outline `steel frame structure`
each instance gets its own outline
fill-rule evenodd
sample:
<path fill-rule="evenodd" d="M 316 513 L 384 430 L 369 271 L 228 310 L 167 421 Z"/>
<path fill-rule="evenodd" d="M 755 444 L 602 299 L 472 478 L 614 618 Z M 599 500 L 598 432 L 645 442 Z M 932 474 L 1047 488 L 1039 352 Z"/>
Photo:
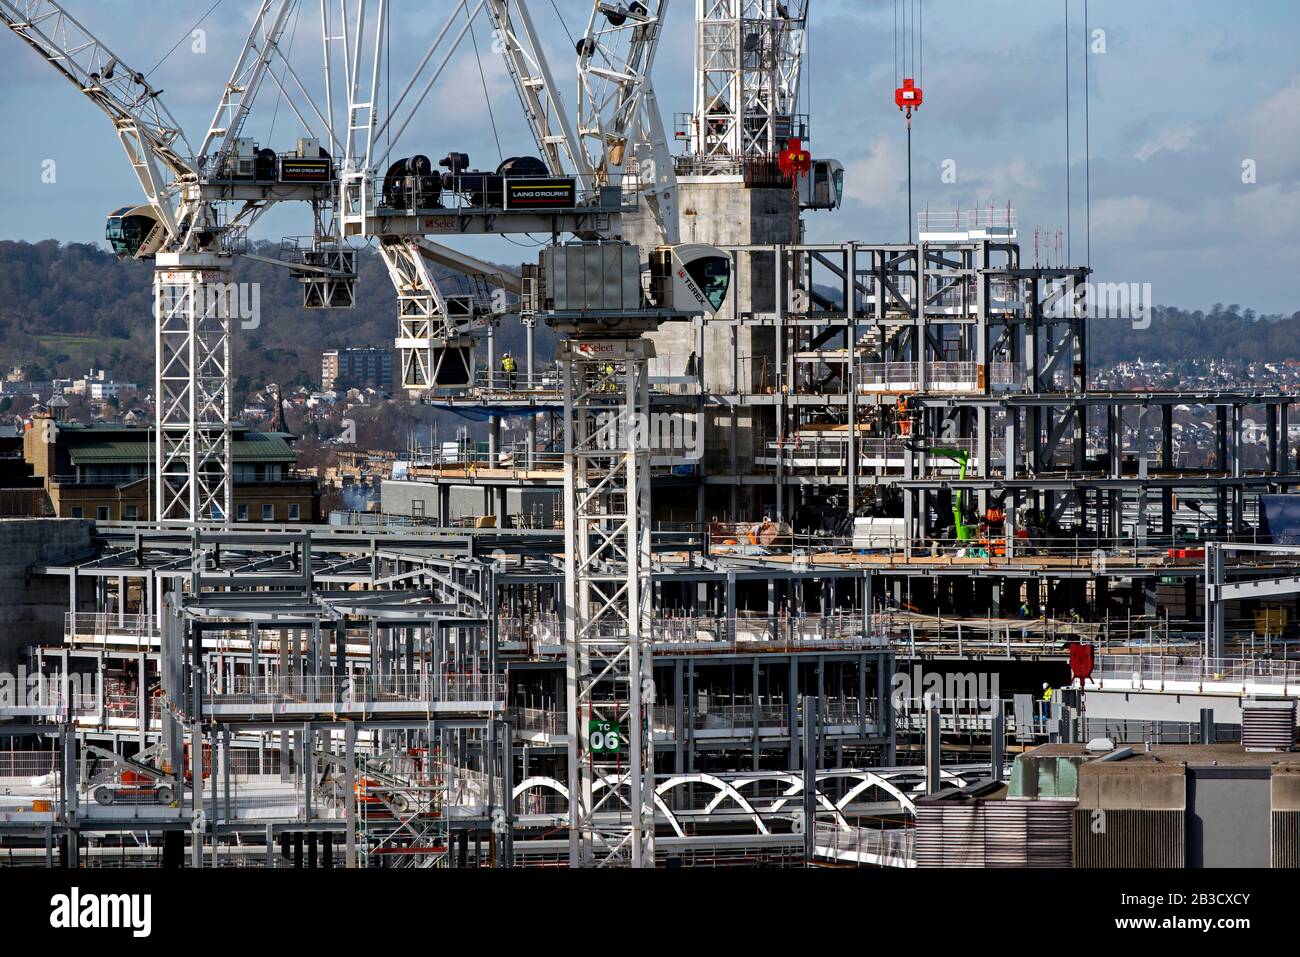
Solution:
<path fill-rule="evenodd" d="M 692 120 L 692 174 L 736 174 L 746 159 L 776 156 L 788 138 L 801 136 L 796 119 L 805 42 L 807 0 L 696 0 L 696 38 L 694 110 Z"/>
<path fill-rule="evenodd" d="M 649 447 L 638 436 L 649 415 L 647 360 L 654 350 L 647 340 L 567 340 L 562 344 L 561 364 L 565 401 L 565 626 L 569 788 L 579 798 L 570 805 L 570 866 L 654 866 L 653 756 L 645 710 L 655 701 L 650 633 L 650 522 Z M 591 722 L 607 721 L 628 744 L 625 764 L 622 749 L 593 744 Z M 608 785 L 597 794 L 597 782 Z"/>
<path fill-rule="evenodd" d="M 212 254 L 160 254 L 155 276 L 156 348 L 155 396 L 156 400 L 154 515 L 161 520 L 177 519 L 229 522 L 233 507 L 233 465 L 231 457 L 231 323 L 235 308 L 230 273 L 230 257 Z"/>

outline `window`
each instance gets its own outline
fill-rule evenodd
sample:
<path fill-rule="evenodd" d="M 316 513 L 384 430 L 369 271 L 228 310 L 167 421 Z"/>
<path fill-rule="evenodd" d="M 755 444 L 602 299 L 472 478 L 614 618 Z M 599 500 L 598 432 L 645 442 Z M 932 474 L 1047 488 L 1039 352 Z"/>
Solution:
<path fill-rule="evenodd" d="M 246 504 L 237 506 L 237 521 L 245 522 L 249 520 L 249 513 L 248 506 Z"/>
<path fill-rule="evenodd" d="M 96 509 L 96 520 L 98 521 L 105 522 L 109 520 L 110 514 L 110 510 L 108 506 L 98 506 Z"/>
<path fill-rule="evenodd" d="M 288 505 L 288 520 L 292 522 L 296 522 L 300 520 L 300 505 L 296 503 L 292 503 Z"/>
<path fill-rule="evenodd" d="M 725 257 L 707 256 L 686 265 L 686 271 L 715 310 L 720 309 L 727 295 L 730 283 L 730 261 Z"/>
<path fill-rule="evenodd" d="M 124 505 L 123 521 L 138 521 L 138 507 L 133 505 Z"/>
<path fill-rule="evenodd" d="M 83 518 L 83 508 L 80 506 L 72 506 L 70 509 L 70 518 Z"/>
<path fill-rule="evenodd" d="M 274 521 L 274 504 L 264 504 L 262 507 L 261 518 L 263 522 L 270 522 Z"/>

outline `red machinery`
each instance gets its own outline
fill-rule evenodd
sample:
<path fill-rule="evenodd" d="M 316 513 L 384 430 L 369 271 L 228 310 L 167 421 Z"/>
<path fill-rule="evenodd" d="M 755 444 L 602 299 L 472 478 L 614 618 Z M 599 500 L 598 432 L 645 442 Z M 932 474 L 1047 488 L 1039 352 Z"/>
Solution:
<path fill-rule="evenodd" d="M 812 165 L 811 153 L 803 147 L 801 139 L 793 138 L 788 141 L 787 148 L 778 154 L 777 158 L 778 166 L 782 174 L 796 181 L 800 177 L 807 175 Z"/>
<path fill-rule="evenodd" d="M 905 111 L 907 119 L 910 121 L 913 111 L 921 106 L 923 101 L 923 91 L 912 78 L 905 78 L 901 87 L 895 89 L 895 103 L 901 111 Z"/>

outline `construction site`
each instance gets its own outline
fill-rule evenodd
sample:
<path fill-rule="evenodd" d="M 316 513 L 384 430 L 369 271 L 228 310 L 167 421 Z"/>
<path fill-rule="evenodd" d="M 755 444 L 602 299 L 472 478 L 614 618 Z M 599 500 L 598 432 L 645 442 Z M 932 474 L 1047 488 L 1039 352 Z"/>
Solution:
<path fill-rule="evenodd" d="M 0 519 L 0 676 L 0 866 L 248 868 L 1300 866 L 1300 795 L 1294 750 L 1300 562 L 1289 391 L 1101 391 L 1090 385 L 1090 324 L 1142 306 L 1093 282 L 1089 262 L 1047 264 L 1025 250 L 1014 205 L 914 211 L 882 241 L 808 242 L 808 222 L 842 206 L 846 165 L 816 152 L 816 105 L 802 85 L 818 0 L 576 1 L 565 5 L 574 53 L 544 43 L 559 9 L 531 0 L 460 0 L 435 13 L 433 41 L 418 62 L 390 56 L 396 1 L 263 0 L 197 149 L 148 82 L 77 20 L 77 0 L 0 0 L 0 22 L 112 121 L 143 193 L 107 220 L 117 256 L 153 262 L 157 362 L 150 521 Z M 238 270 L 252 229 L 272 207 L 292 208 L 311 232 L 274 261 L 300 281 L 305 307 L 348 310 L 356 300 L 358 247 L 378 249 L 394 288 L 394 378 L 407 399 L 486 425 L 485 449 L 416 448 L 381 488 L 382 508 L 338 523 L 236 524 L 232 448 Z M 420 155 L 419 109 L 450 63 L 479 54 L 503 58 L 524 121 L 533 135 L 491 172 L 464 154 Z M 675 117 L 653 91 L 655 56 L 667 18 L 694 20 L 693 104 Z M 542 237 L 534 259 L 506 266 L 466 252 L 462 236 Z M 925 108 L 916 55 L 898 65 L 899 136 Z M 1179 452 L 1176 411 L 1212 428 L 1216 447 L 1203 465 Z M 273 103 L 301 129 L 274 143 L 254 142 L 245 124 Z M 1247 422 L 1266 432 L 1264 464 L 1244 453 Z M 499 338 L 522 325 L 526 354 L 503 354 Z M 542 327 L 559 337 L 554 357 L 533 346 Z M 1097 831 L 1098 808 L 1126 826 Z"/>

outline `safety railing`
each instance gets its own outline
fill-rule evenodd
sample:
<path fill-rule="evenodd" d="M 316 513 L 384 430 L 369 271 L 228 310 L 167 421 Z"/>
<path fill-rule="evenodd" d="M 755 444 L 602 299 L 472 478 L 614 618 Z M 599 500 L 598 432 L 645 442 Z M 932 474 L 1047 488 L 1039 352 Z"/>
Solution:
<path fill-rule="evenodd" d="M 1006 564 L 1009 558 L 1003 521 L 979 523 L 975 539 L 964 541 L 938 536 L 892 536 L 896 544 L 892 549 L 863 545 L 851 535 L 822 532 L 794 532 L 786 523 L 758 522 L 704 526 L 709 550 L 716 554 L 746 554 L 766 556 L 787 556 L 796 563 L 812 560 L 813 556 L 848 555 L 870 550 L 873 561 L 886 565 L 912 565 L 916 557 L 979 559 L 991 565 Z M 1203 545 L 1186 534 L 1107 537 L 1087 534 L 1053 534 L 1040 527 L 1014 523 L 1010 557 L 1069 559 L 1098 573 L 1120 569 L 1165 565 L 1204 565 Z M 1294 558 L 1252 555 L 1247 563 L 1260 566 L 1293 566 Z M 1259 533 L 1251 529 L 1230 539 L 1245 542 L 1257 542 Z M 904 552 L 910 544 L 911 556 Z"/>
<path fill-rule="evenodd" d="M 418 675 L 395 675 L 376 677 L 361 675 L 341 678 L 290 676 L 226 676 L 209 692 L 207 703 L 214 705 L 265 705 L 285 703 L 330 705 L 347 703 L 373 705 L 383 703 L 464 702 L 500 701 L 504 699 L 504 678 L 479 674 L 441 673 Z"/>
<path fill-rule="evenodd" d="M 780 437 L 768 436 L 762 442 L 763 453 L 756 456 L 755 463 L 760 469 L 770 470 L 779 467 L 787 472 L 843 475 L 850 461 L 849 438 L 847 434 L 794 432 Z M 911 452 L 902 437 L 875 437 L 859 436 L 854 443 L 859 471 L 889 469 L 902 473 Z M 924 461 L 924 467 L 918 468 L 915 478 L 931 476 L 956 477 L 962 465 L 951 457 L 934 454 L 918 454 L 913 461 Z M 973 456 L 977 448 L 975 440 L 970 437 L 943 441 L 942 447 Z M 978 461 L 972 457 L 967 465 L 972 469 L 978 468 Z"/>
<path fill-rule="evenodd" d="M 789 711 L 785 706 L 773 705 L 761 705 L 756 709 L 750 705 L 723 705 L 707 704 L 702 707 L 698 707 L 689 712 L 684 708 L 683 713 L 688 715 L 689 726 L 697 731 L 747 731 L 756 727 L 761 730 L 785 732 L 789 724 Z M 654 705 L 653 718 L 655 731 L 675 733 L 680 730 L 677 725 L 675 705 Z"/>
<path fill-rule="evenodd" d="M 567 734 L 567 724 L 565 712 L 558 707 L 553 709 L 530 707 L 514 707 L 510 713 L 514 722 L 514 728 L 517 733 L 554 735 Z"/>
<path fill-rule="evenodd" d="M 91 473 L 80 473 L 58 474 L 49 476 L 49 484 L 59 486 L 111 486 L 115 487 L 145 480 L 147 476 L 126 470 L 120 471 L 107 471 Z"/>
<path fill-rule="evenodd" d="M 77 645 L 111 645 L 115 647 L 134 645 L 151 647 L 157 644 L 159 633 L 151 615 L 133 614 L 120 615 L 115 612 L 69 612 L 64 614 L 65 636 Z"/>
<path fill-rule="evenodd" d="M 824 615 L 789 616 L 781 615 L 739 614 L 733 617 L 705 616 L 660 617 L 652 620 L 652 633 L 656 644 L 671 645 L 675 643 L 718 642 L 741 644 L 771 644 L 792 645 L 839 640 L 854 641 L 864 636 L 864 622 L 861 614 L 852 612 L 835 612 Z"/>
<path fill-rule="evenodd" d="M 1003 207 L 992 206 L 953 210 L 933 211 L 926 209 L 916 213 L 918 227 L 921 231 L 934 230 L 963 230 L 998 227 L 1015 228 L 1018 223 L 1017 211 L 1008 205 Z"/>
<path fill-rule="evenodd" d="M 446 795 L 445 802 L 447 806 L 467 808 L 475 808 L 484 807 L 488 802 L 489 788 L 495 801 L 499 802 L 503 793 L 504 781 L 499 775 L 490 777 L 484 773 L 476 770 L 453 766 L 448 766 L 444 772 L 446 787 Z"/>
<path fill-rule="evenodd" d="M 569 808 L 567 798 L 550 790 L 534 789 L 530 788 L 517 796 L 514 800 L 514 810 L 517 815 L 562 815 L 567 814 Z"/>
<path fill-rule="evenodd" d="M 846 863 L 856 863 L 890 867 L 915 867 L 914 830 L 909 827 L 872 828 L 852 826 L 846 829 L 837 823 L 825 822 L 818 820 L 815 831 L 816 856 Z"/>
<path fill-rule="evenodd" d="M 433 455 L 407 463 L 407 474 L 408 478 L 435 477 L 449 472 L 462 473 L 471 478 L 475 473 L 499 470 L 511 471 L 538 470 L 560 471 L 563 467 L 563 452 L 534 450 L 530 456 L 526 447 L 512 446 L 492 452 L 485 450 L 466 448 L 441 452 L 435 450 Z"/>
<path fill-rule="evenodd" d="M 692 703 L 684 702 L 681 710 L 695 731 L 734 730 L 744 732 L 753 730 L 787 732 L 790 724 L 790 706 L 778 701 L 761 702 L 757 705 L 729 698 L 725 704 L 709 698 L 697 698 Z M 822 727 L 852 725 L 874 722 L 877 716 L 877 702 L 873 699 L 862 702 L 855 698 L 828 698 L 819 705 L 819 722 Z M 677 732 L 677 707 L 674 702 L 654 705 L 653 716 L 655 731 Z M 801 706 L 794 707 L 796 724 L 802 720 Z"/>
<path fill-rule="evenodd" d="M 1088 621 L 1041 616 L 982 618 L 958 616 L 949 617 L 891 610 L 872 616 L 875 633 L 886 635 L 898 653 L 910 656 L 1005 657 L 1040 654 L 1063 654 L 1070 643 L 1089 643 L 1100 651 L 1127 651 L 1153 646 L 1166 647 L 1196 641 L 1182 635 L 1197 623 L 1172 621 L 1167 617 L 1138 615 L 1106 616 L 1098 620 Z"/>
<path fill-rule="evenodd" d="M 558 395 L 562 389 L 558 368 L 554 366 L 535 368 L 530 376 L 525 366 L 516 359 L 517 367 L 513 373 L 499 366 L 493 369 L 477 369 L 471 384 L 481 391 L 515 393 L 547 393 Z"/>
<path fill-rule="evenodd" d="M 1103 655 L 1099 659 L 1092 676 L 1094 680 L 1118 679 L 1136 682 L 1186 682 L 1276 686 L 1287 685 L 1300 686 L 1300 661 L 1263 658 L 1220 658 L 1189 655 Z"/>
<path fill-rule="evenodd" d="M 0 778 L 32 778 L 55 774 L 61 771 L 61 754 L 53 751 L 22 751 L 6 750 L 0 752 Z"/>
<path fill-rule="evenodd" d="M 28 676 L 10 691 L 0 688 L 0 717 L 30 716 L 63 719 L 70 715 L 84 715 L 98 713 L 100 706 L 100 697 L 95 676 L 86 674 L 70 674 L 66 682 L 60 674 L 41 673 Z"/>
<path fill-rule="evenodd" d="M 824 615 L 750 612 L 733 616 L 667 615 L 652 619 L 651 630 L 657 654 L 862 650 L 889 644 L 906 656 L 1002 657 L 1064 654 L 1069 643 L 1087 642 L 1099 652 L 1129 653 L 1152 648 L 1199 647 L 1201 623 L 1148 615 L 1109 615 L 1093 620 L 1015 612 L 1005 617 L 944 616 L 890 609 L 864 615 L 859 611 L 835 611 Z M 548 614 L 522 618 L 503 616 L 499 619 L 499 640 L 526 642 L 532 647 L 563 643 L 564 623 L 557 615 Z"/>
<path fill-rule="evenodd" d="M 790 651 L 807 647 L 822 650 L 857 650 L 881 643 L 877 631 L 870 631 L 860 612 L 838 611 L 804 616 L 741 614 L 731 617 L 715 616 L 668 615 L 652 619 L 651 632 L 657 651 L 664 653 L 706 650 L 710 653 L 721 653 L 731 650 L 761 651 L 770 650 Z M 533 645 L 562 643 L 565 632 L 564 620 L 552 613 L 520 619 L 504 616 L 499 618 L 499 640 L 529 643 Z"/>
<path fill-rule="evenodd" d="M 966 684 L 958 697 L 940 696 L 957 689 L 946 675 L 944 691 L 909 693 L 895 691 L 891 696 L 895 730 L 901 739 L 916 740 L 924 735 L 927 712 L 932 708 L 938 711 L 941 730 L 946 733 L 984 735 L 991 733 L 994 716 L 1003 714 L 1005 735 L 1022 740 L 1031 740 L 1048 736 L 1052 717 L 1050 701 L 1034 698 L 1026 726 L 1018 718 L 1014 700 L 995 695 L 998 690 L 990 677 L 981 685 L 978 675 L 956 675 Z"/>
<path fill-rule="evenodd" d="M 862 362 L 857 365 L 856 376 L 859 392 L 910 392 L 921 391 L 946 392 L 980 392 L 987 386 L 1003 391 L 1026 388 L 1024 364 L 1003 361 L 986 364 L 969 361 L 946 361 L 926 362 L 924 368 L 924 385 L 921 380 L 921 364 L 914 361 L 897 362 Z"/>

